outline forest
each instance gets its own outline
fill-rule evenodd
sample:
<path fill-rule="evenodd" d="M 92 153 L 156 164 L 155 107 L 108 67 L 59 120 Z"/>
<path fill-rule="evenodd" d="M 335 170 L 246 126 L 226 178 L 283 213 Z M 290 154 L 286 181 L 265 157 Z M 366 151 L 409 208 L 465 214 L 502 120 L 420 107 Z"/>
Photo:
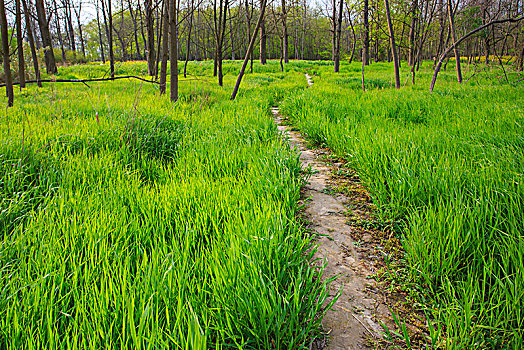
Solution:
<path fill-rule="evenodd" d="M 524 19 L 523 0 L 0 0 L 2 111 L 0 115 L 0 349 L 522 349 L 524 345 Z"/>

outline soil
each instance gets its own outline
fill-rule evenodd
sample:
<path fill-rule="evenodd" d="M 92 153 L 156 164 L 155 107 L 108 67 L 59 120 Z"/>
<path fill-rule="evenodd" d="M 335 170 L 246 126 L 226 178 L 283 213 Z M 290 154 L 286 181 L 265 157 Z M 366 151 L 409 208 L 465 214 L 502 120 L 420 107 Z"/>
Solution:
<path fill-rule="evenodd" d="M 382 348 L 382 328 L 379 321 L 391 319 L 383 295 L 375 291 L 374 282 L 371 277 L 375 272 L 374 263 L 366 260 L 366 256 L 359 248 L 362 242 L 373 241 L 373 234 L 358 235 L 359 241 L 353 241 L 351 222 L 348 217 L 348 211 L 365 217 L 367 209 L 358 214 L 359 208 L 368 208 L 371 203 L 369 196 L 358 187 L 358 177 L 355 177 L 357 196 L 332 189 L 337 186 L 337 174 L 344 169 L 344 163 L 333 163 L 333 157 L 327 149 L 310 149 L 306 141 L 299 132 L 286 125 L 277 107 L 273 107 L 272 112 L 279 130 L 293 147 L 300 151 L 300 159 L 304 169 L 311 168 L 311 175 L 303 189 L 302 202 L 304 206 L 303 216 L 306 221 L 306 226 L 317 234 L 319 246 L 316 255 L 324 265 L 323 278 L 337 277 L 331 285 L 330 300 L 339 295 L 332 308 L 328 310 L 322 322 L 326 336 L 313 342 L 313 349 L 359 349 Z M 352 180 L 345 178 L 345 187 L 351 185 Z M 313 84 L 310 76 L 306 74 L 309 86 Z"/>

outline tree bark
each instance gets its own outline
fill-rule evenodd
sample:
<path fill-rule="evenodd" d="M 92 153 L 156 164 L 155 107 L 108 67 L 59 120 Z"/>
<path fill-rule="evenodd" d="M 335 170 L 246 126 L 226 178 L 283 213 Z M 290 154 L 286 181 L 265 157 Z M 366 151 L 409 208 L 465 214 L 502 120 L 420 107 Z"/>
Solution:
<path fill-rule="evenodd" d="M 4 0 L 0 0 L 0 26 L 2 42 L 2 51 L 4 72 L 6 84 L 6 92 L 8 99 L 8 107 L 13 106 L 14 100 L 14 94 L 10 63 L 10 59 L 8 27 L 6 15 L 5 3 Z"/>
<path fill-rule="evenodd" d="M 18 61 L 19 73 L 20 90 L 25 87 L 25 62 L 23 48 L 23 39 L 21 23 L 21 11 L 20 0 L 15 0 L 15 8 L 16 8 L 15 12 L 16 22 L 17 44 Z"/>
<path fill-rule="evenodd" d="M 231 101 L 235 99 L 238 93 L 240 85 L 252 51 L 256 40 L 256 36 L 259 29 L 263 20 L 266 8 L 266 0 L 261 0 L 261 8 L 259 16 L 252 36 L 244 59 L 243 64 L 239 73 L 231 98 Z"/>
<path fill-rule="evenodd" d="M 58 72 L 54 55 L 52 44 L 51 35 L 49 29 L 49 24 L 47 18 L 44 4 L 44 0 L 36 0 L 36 5 L 37 13 L 41 36 L 44 48 L 44 53 L 46 66 L 46 70 L 47 74 L 55 74 Z"/>

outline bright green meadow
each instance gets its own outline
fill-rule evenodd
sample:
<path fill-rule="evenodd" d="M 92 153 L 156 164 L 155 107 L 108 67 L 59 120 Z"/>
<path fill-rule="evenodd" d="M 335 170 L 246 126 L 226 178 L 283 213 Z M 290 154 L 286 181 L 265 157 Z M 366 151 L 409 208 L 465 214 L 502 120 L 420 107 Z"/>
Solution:
<path fill-rule="evenodd" d="M 334 73 L 330 62 L 291 62 L 282 73 L 278 61 L 255 65 L 255 74 L 246 74 L 237 101 L 228 100 L 241 62 L 224 62 L 225 86 L 220 88 L 212 76 L 213 62 L 189 63 L 187 79 L 180 78 L 180 100 L 174 104 L 153 85 L 129 80 L 82 84 L 46 84 L 42 89 L 32 86 L 15 94 L 15 107 L 0 112 L 0 349 L 108 349 L 112 348 L 183 349 L 231 348 L 242 349 L 309 349 L 311 341 L 320 334 L 329 281 L 321 280 L 322 270 L 311 263 L 316 245 L 298 219 L 300 189 L 308 173 L 301 168 L 297 152 L 281 140 L 269 109 L 276 104 L 294 127 L 301 130 L 313 146 L 329 147 L 359 174 L 376 204 L 378 223 L 392 228 L 402 240 L 405 254 L 401 283 L 413 289 L 422 310 L 428 315 L 430 348 L 465 349 L 522 349 L 524 340 L 524 86 L 517 73 L 508 71 L 508 82 L 499 69 L 485 70 L 460 86 L 456 81 L 452 64 L 440 75 L 433 93 L 428 93 L 432 62 L 424 62 L 413 86 L 407 68 L 401 67 L 403 88 L 394 90 L 392 63 L 374 63 L 365 69 L 366 92 L 362 91 L 360 62 L 342 63 L 340 75 Z M 100 77 L 107 73 L 108 65 L 92 64 L 60 68 L 59 78 Z M 116 75 L 147 75 L 146 62 L 118 63 Z M 304 72 L 313 76 L 314 86 L 307 88 Z M 466 79 L 474 69 L 465 67 Z"/>
<path fill-rule="evenodd" d="M 320 329 L 321 307 L 327 295 L 326 282 L 319 279 L 322 271 L 309 265 L 313 252 L 310 239 L 296 222 L 297 202 L 303 177 L 297 154 L 279 136 L 268 108 L 289 92 L 307 87 L 301 73 L 256 74 L 246 77 L 241 95 L 234 103 L 228 100 L 235 76 L 228 74 L 225 88 L 220 88 L 209 74 L 213 63 L 190 64 L 194 76 L 180 82 L 181 100 L 173 105 L 167 96 L 159 97 L 157 86 L 126 80 L 88 84 L 46 84 L 42 90 L 33 86 L 16 95 L 16 107 L 3 112 L 0 129 L 0 348 L 19 349 L 46 348 L 82 349 L 119 348 L 139 349 L 272 348 L 306 348 Z M 88 65 L 61 69 L 61 77 L 74 78 L 103 75 L 108 66 Z M 146 63 L 129 63 L 118 66 L 118 74 L 145 74 Z"/>

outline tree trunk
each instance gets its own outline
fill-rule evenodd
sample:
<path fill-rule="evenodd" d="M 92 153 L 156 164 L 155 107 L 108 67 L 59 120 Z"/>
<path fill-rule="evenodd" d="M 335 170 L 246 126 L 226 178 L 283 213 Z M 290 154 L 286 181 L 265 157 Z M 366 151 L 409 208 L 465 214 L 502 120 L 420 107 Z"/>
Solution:
<path fill-rule="evenodd" d="M 49 29 L 49 25 L 46 14 L 44 4 L 44 0 L 36 0 L 36 5 L 37 13 L 41 36 L 44 48 L 44 53 L 46 66 L 46 70 L 47 74 L 55 74 L 58 72 L 54 55 L 52 44 L 51 35 Z"/>
<path fill-rule="evenodd" d="M 415 48 L 415 36 L 417 20 L 418 2 L 418 0 L 413 0 L 412 5 L 411 14 L 412 18 L 410 27 L 409 38 L 409 51 L 408 62 L 409 66 L 413 66 L 414 62 Z"/>
<path fill-rule="evenodd" d="M 267 39 L 265 21 L 263 18 L 261 25 L 260 26 L 260 63 L 264 66 L 267 62 Z"/>
<path fill-rule="evenodd" d="M 86 57 L 85 46 L 85 44 L 83 36 L 83 32 L 81 23 L 80 18 L 82 1 L 81 3 L 80 1 L 78 10 L 75 9 L 75 12 L 77 20 L 78 30 L 79 30 L 80 42 L 82 53 L 84 58 Z M 97 18 L 97 23 L 99 27 L 99 24 L 98 20 Z M 98 14 L 97 12 L 97 16 L 98 18 Z"/>
<path fill-rule="evenodd" d="M 76 42 L 72 19 L 71 1 L 69 0 L 65 0 L 62 2 L 64 9 L 64 11 L 66 19 L 66 30 L 68 34 L 70 44 L 70 48 L 72 51 L 76 51 Z"/>
<path fill-rule="evenodd" d="M 349 59 L 349 64 L 351 64 L 354 57 L 355 50 L 356 46 L 356 36 L 353 24 L 351 18 L 351 13 L 349 7 L 349 6 L 347 7 L 348 13 L 348 19 L 350 26 L 352 34 L 353 41 L 352 46 L 351 55 Z"/>
<path fill-rule="evenodd" d="M 364 0 L 364 15 L 363 13 L 364 19 L 363 18 L 364 24 L 363 42 L 362 55 L 362 60 L 364 63 L 364 65 L 369 65 L 369 22 L 368 18 L 369 14 L 369 0 Z"/>
<path fill-rule="evenodd" d="M 289 63 L 288 44 L 288 36 L 287 17 L 286 4 L 286 0 L 282 0 L 281 7 L 282 5 L 282 14 L 283 34 L 282 53 L 283 59 L 285 64 Z"/>
<path fill-rule="evenodd" d="M 235 61 L 234 60 L 236 59 L 235 54 L 235 41 L 233 27 L 233 18 L 231 15 L 231 9 L 232 8 L 228 7 L 229 20 L 230 30 L 231 52 L 231 60 Z"/>
<path fill-rule="evenodd" d="M 454 13 L 452 5 L 451 0 L 447 0 L 450 25 L 451 34 L 453 42 L 454 47 L 454 51 L 456 62 L 456 67 L 457 79 L 459 83 L 462 83 L 462 75 L 460 63 L 460 56 L 456 43 L 457 43 L 456 39 L 454 23 Z"/>
<path fill-rule="evenodd" d="M 335 62 L 337 37 L 337 25 L 336 0 L 332 0 L 332 15 L 331 19 L 332 25 L 332 33 L 331 31 L 332 37 L 331 39 L 332 43 L 332 61 Z"/>
<path fill-rule="evenodd" d="M 244 59 L 243 64 L 239 73 L 231 98 L 233 101 L 236 97 L 246 68 L 250 57 L 250 53 L 252 52 L 256 38 L 257 33 L 260 27 L 263 20 L 266 8 L 266 0 L 261 0 L 261 8 L 258 20 L 256 24 L 255 29 L 252 36 Z"/>
<path fill-rule="evenodd" d="M 169 0 L 169 41 L 170 63 L 170 97 L 171 101 L 176 102 L 178 99 L 178 48 L 177 25 L 177 7 L 176 0 Z"/>
<path fill-rule="evenodd" d="M 115 74 L 115 69 L 114 65 L 115 63 L 114 59 L 113 38 L 113 28 L 112 11 L 111 0 L 108 0 L 107 6 L 108 10 L 108 15 L 107 13 L 108 21 L 108 42 L 109 46 L 110 66 L 110 74 L 111 78 L 114 78 Z M 104 1 L 106 0 L 101 0 Z"/>
<path fill-rule="evenodd" d="M 167 67 L 169 47 L 169 0 L 163 0 L 163 4 L 162 37 L 162 57 L 160 69 L 160 80 L 159 89 L 161 95 L 165 93 L 166 89 L 167 71 Z"/>
<path fill-rule="evenodd" d="M 184 65 L 184 78 L 188 77 L 187 76 L 187 67 L 190 56 L 190 52 L 191 46 L 190 47 L 191 41 L 191 35 L 193 24 L 193 18 L 194 0 L 191 0 L 190 15 L 189 19 L 187 39 L 186 52 L 186 57 Z"/>
<path fill-rule="evenodd" d="M 57 32 L 56 34 L 57 34 L 61 50 L 62 62 L 66 63 L 67 57 L 66 59 L 66 54 L 63 42 L 62 32 L 61 31 L 60 20 L 58 14 L 58 9 L 57 5 L 56 0 L 53 0 L 54 5 L 55 19 L 55 24 Z"/>
<path fill-rule="evenodd" d="M 133 24 L 135 45 L 136 47 L 137 59 L 141 59 L 142 57 L 138 40 L 138 27 L 136 17 L 136 13 L 133 12 L 133 7 L 131 1 L 132 0 L 128 0 L 128 4 L 130 16 Z"/>
<path fill-rule="evenodd" d="M 34 40 L 33 31 L 31 24 L 29 13 L 27 5 L 26 0 L 22 0 L 22 4 L 24 9 L 24 13 L 26 26 L 26 31 L 31 50 L 33 65 L 35 73 L 35 78 L 38 87 L 42 87 L 40 80 L 40 74 L 38 58 Z"/>
<path fill-rule="evenodd" d="M 99 8 L 98 4 L 99 4 L 98 0 L 97 0 L 96 5 L 97 24 L 98 30 L 99 43 L 101 54 L 101 58 L 104 64 L 105 64 L 105 56 L 103 43 L 102 32 L 100 23 L 99 12 Z"/>
<path fill-rule="evenodd" d="M 18 61 L 19 73 L 20 90 L 25 87 L 25 64 L 23 48 L 23 39 L 21 23 L 21 11 L 20 0 L 15 0 L 15 5 L 16 11 L 15 9 L 16 22 L 17 44 Z"/>
<path fill-rule="evenodd" d="M 389 0 L 385 0 L 385 7 L 387 19 L 390 38 L 391 48 L 392 57 L 394 62 L 395 78 L 395 85 L 396 89 L 400 89 L 400 79 L 397 50 L 395 41 L 394 34 L 393 26 L 390 13 Z"/>
<path fill-rule="evenodd" d="M 516 18 L 510 18 L 498 20 L 494 20 L 490 22 L 471 31 L 462 37 L 457 41 L 449 48 L 442 54 L 436 66 L 431 83 L 430 88 L 430 92 L 432 92 L 434 88 L 438 74 L 442 66 L 444 60 L 451 50 L 455 50 L 456 46 L 458 46 L 464 40 L 482 30 L 495 24 L 508 23 L 506 22 L 515 23 L 524 20 L 524 16 Z"/>
<path fill-rule="evenodd" d="M 4 0 L 0 0 L 0 26 L 2 42 L 2 51 L 4 72 L 6 84 L 6 94 L 8 98 L 8 107 L 13 106 L 14 100 L 14 95 L 13 86 L 10 63 L 9 46 L 9 40 L 8 27 L 6 15 L 5 4 Z"/>
<path fill-rule="evenodd" d="M 147 37 L 147 49 L 146 53 L 148 66 L 148 73 L 151 77 L 155 75 L 155 53 L 154 44 L 155 46 L 154 30 L 153 15 L 152 0 L 146 0 L 144 4 L 145 10 L 145 14 Z"/>
<path fill-rule="evenodd" d="M 343 14 L 343 8 L 344 0 L 339 0 L 339 9 L 338 18 L 337 29 L 336 42 L 335 59 L 335 63 L 334 61 L 335 66 L 334 70 L 336 74 L 337 73 L 339 72 L 340 61 L 341 39 L 342 22 Z"/>

